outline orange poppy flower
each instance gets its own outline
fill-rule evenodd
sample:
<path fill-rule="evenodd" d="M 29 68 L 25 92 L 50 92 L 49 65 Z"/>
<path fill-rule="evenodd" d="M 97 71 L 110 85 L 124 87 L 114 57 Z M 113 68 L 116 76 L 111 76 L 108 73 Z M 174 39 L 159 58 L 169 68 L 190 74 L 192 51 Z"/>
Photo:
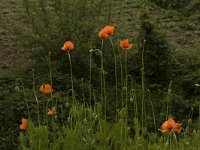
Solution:
<path fill-rule="evenodd" d="M 53 116 L 55 114 L 55 110 L 52 109 L 52 111 L 49 107 L 48 110 L 48 114 L 47 112 L 48 116 Z"/>
<path fill-rule="evenodd" d="M 168 121 L 166 121 L 162 124 L 161 129 L 161 131 L 164 133 L 168 133 L 169 131 L 169 126 Z"/>
<path fill-rule="evenodd" d="M 42 86 L 41 84 L 40 90 L 42 93 L 47 94 L 51 93 L 52 91 L 51 85 L 49 84 L 43 84 Z"/>
<path fill-rule="evenodd" d="M 110 26 L 105 26 L 103 30 L 104 30 L 106 34 L 111 35 L 114 33 L 114 28 L 115 30 L 114 26 L 112 26 L 108 25 Z"/>
<path fill-rule="evenodd" d="M 69 51 L 74 49 L 74 44 L 70 41 L 66 41 L 61 49 L 64 51 Z"/>
<path fill-rule="evenodd" d="M 115 30 L 114 26 L 112 26 L 108 25 L 110 26 L 106 26 L 99 32 L 98 36 L 99 34 L 99 37 L 103 39 L 106 38 L 114 33 L 114 28 Z"/>
<path fill-rule="evenodd" d="M 130 44 L 128 39 L 123 39 L 125 40 L 121 40 L 120 43 L 120 47 L 124 49 L 128 49 L 132 48 L 132 44 Z"/>
<path fill-rule="evenodd" d="M 169 128 L 171 128 L 171 129 L 175 128 L 176 124 L 176 123 L 173 118 L 169 118 L 168 121 Z"/>
<path fill-rule="evenodd" d="M 180 133 L 181 133 L 182 129 L 181 124 L 177 123 L 176 123 L 175 127 L 173 129 L 175 132 Z"/>
<path fill-rule="evenodd" d="M 108 37 L 108 34 L 104 31 L 106 30 L 101 30 L 98 35 L 99 35 L 100 38 L 103 39 Z"/>
<path fill-rule="evenodd" d="M 180 133 L 182 129 L 180 124 L 177 123 L 173 120 L 175 119 L 169 118 L 168 120 L 163 123 L 161 127 L 161 131 L 164 133 L 167 133 L 172 130 L 175 132 Z"/>
<path fill-rule="evenodd" d="M 20 126 L 20 130 L 26 130 L 27 125 L 27 121 L 29 120 L 22 118 L 22 122 Z"/>

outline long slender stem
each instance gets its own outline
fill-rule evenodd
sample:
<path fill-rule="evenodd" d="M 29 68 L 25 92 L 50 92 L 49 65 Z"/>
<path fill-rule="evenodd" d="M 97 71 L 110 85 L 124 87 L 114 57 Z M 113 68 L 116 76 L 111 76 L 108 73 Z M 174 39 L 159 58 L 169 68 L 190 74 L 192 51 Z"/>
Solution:
<path fill-rule="evenodd" d="M 92 68 L 92 53 L 90 53 L 90 66 L 89 79 L 89 103 L 91 108 L 91 104 L 92 92 L 92 88 L 91 90 L 92 86 L 91 88 L 91 82 Z"/>
<path fill-rule="evenodd" d="M 101 50 L 101 67 L 102 75 L 103 87 L 104 99 L 103 97 L 104 101 L 104 117 L 106 121 L 106 108 L 107 110 L 106 103 L 107 105 L 106 100 L 106 82 L 104 68 L 103 64 L 104 66 L 103 59 L 103 49 L 104 41 L 102 38 L 101 48 L 100 52 Z"/>
<path fill-rule="evenodd" d="M 32 119 L 30 117 L 30 113 L 28 104 L 28 100 L 27 99 L 25 90 L 23 82 L 21 78 L 16 79 L 16 82 L 19 81 L 20 81 L 20 84 L 21 82 L 23 92 L 24 98 L 26 105 L 27 110 L 29 119 Z"/>
<path fill-rule="evenodd" d="M 155 131 L 154 131 L 156 134 L 156 130 L 157 126 L 156 128 L 156 123 L 154 111 L 153 103 L 151 99 L 151 94 L 149 89 L 148 88 L 149 98 L 151 104 L 152 112 L 152 113 L 154 124 Z"/>
<path fill-rule="evenodd" d="M 35 87 L 35 78 L 34 69 L 32 69 L 33 75 L 33 91 L 34 95 L 37 105 L 37 109 L 38 121 L 40 127 L 40 119 L 39 106 L 39 102 L 36 94 Z"/>
<path fill-rule="evenodd" d="M 128 132 L 127 134 L 128 130 L 127 132 L 128 118 L 128 77 L 127 73 L 128 75 L 127 70 L 127 51 L 125 51 L 125 57 L 124 61 L 125 65 L 125 88 L 126 92 L 125 95 L 126 93 L 125 102 L 125 106 L 126 110 L 125 108 L 126 113 L 124 130 L 125 138 L 124 136 L 125 143 L 126 145 L 127 140 L 127 136 Z"/>
<path fill-rule="evenodd" d="M 82 97 L 84 105 L 85 106 L 86 106 L 85 103 L 85 99 L 84 86 L 84 80 L 85 79 L 81 78 L 82 90 Z"/>
<path fill-rule="evenodd" d="M 69 50 L 68 53 L 68 55 L 70 64 L 70 68 L 71 80 L 71 88 L 73 92 L 72 94 L 73 102 L 74 103 L 75 96 L 74 93 L 73 78 L 72 68 L 72 64 Z"/>
<path fill-rule="evenodd" d="M 117 71 L 117 66 L 116 53 L 115 51 L 113 42 L 111 38 L 109 38 L 113 49 L 113 53 L 115 66 L 115 91 L 116 97 L 115 95 L 116 101 L 116 117 L 117 115 L 118 101 L 118 84 Z"/>
<path fill-rule="evenodd" d="M 141 110 L 142 108 L 141 112 L 141 116 L 142 122 L 141 124 L 142 130 L 143 132 L 144 122 L 144 98 L 145 94 L 144 96 L 145 89 L 144 80 L 145 79 L 144 74 L 144 52 L 146 40 L 144 39 L 143 43 L 142 54 L 142 66 L 141 70 L 142 82 L 142 105 Z"/>
<path fill-rule="evenodd" d="M 49 70 L 50 80 L 50 84 L 52 88 L 53 86 L 52 73 L 51 60 L 51 52 L 49 52 Z M 51 93 L 51 100 L 53 97 L 52 89 L 50 95 Z"/>
<path fill-rule="evenodd" d="M 127 118 L 128 116 L 128 80 L 127 82 L 128 78 L 128 77 L 127 73 L 128 75 L 127 70 L 127 50 L 125 53 L 125 73 L 126 77 L 125 75 L 125 80 L 126 94 L 126 106 Z"/>
<path fill-rule="evenodd" d="M 72 91 L 74 89 L 73 85 L 73 81 L 72 70 L 72 66 L 71 59 L 69 51 L 68 50 L 68 54 L 70 65 L 70 71 L 71 77 L 71 81 Z"/>
<path fill-rule="evenodd" d="M 121 76 L 120 74 L 121 78 L 121 85 L 122 91 L 121 89 L 122 93 L 121 96 L 122 108 L 123 106 L 123 68 L 121 55 L 120 55 L 119 60 L 120 64 L 120 68 Z M 119 55 L 120 53 L 121 54 L 121 52 L 118 46 Z"/>
<path fill-rule="evenodd" d="M 53 86 L 52 83 L 53 85 L 52 81 L 53 83 L 52 78 L 52 72 L 51 59 L 51 52 L 49 52 L 49 73 L 50 77 L 49 75 L 50 79 L 50 83 L 51 87 Z M 52 97 L 53 99 L 52 89 L 50 95 L 51 93 L 51 100 L 53 100 Z"/>
<path fill-rule="evenodd" d="M 135 101 L 134 100 L 135 104 L 134 102 L 135 109 L 135 116 L 138 120 L 138 107 L 137 98 L 136 89 L 134 93 Z"/>
<path fill-rule="evenodd" d="M 170 108 L 169 103 L 170 105 L 170 99 L 171 89 L 172 81 L 171 81 L 168 88 L 167 97 L 167 108 L 166 121 L 169 116 L 170 114 Z"/>
<path fill-rule="evenodd" d="M 134 111 L 133 120 L 136 116 L 137 118 L 137 106 L 136 99 L 135 94 L 136 96 L 135 92 L 136 94 L 135 89 L 131 89 L 129 93 L 129 94 L 131 98 L 130 99 L 131 103 L 134 102 L 133 105 Z M 131 101 L 131 99 L 132 99 L 132 100 Z"/>
<path fill-rule="evenodd" d="M 51 89 L 53 86 L 52 71 L 51 60 L 51 52 L 49 52 L 49 69 L 50 81 Z M 49 101 L 48 99 L 46 111 L 47 121 L 47 128 L 48 126 L 48 112 L 47 114 L 48 110 L 48 105 Z M 53 109 L 53 104 L 54 106 L 53 99 L 53 95 L 52 91 L 53 91 L 52 89 L 50 95 L 51 93 L 50 97 L 51 95 L 52 107 L 51 109 Z M 53 127 L 53 117 L 51 118 L 52 120 L 51 119 L 52 127 Z M 54 127 L 53 130 L 55 136 L 55 128 Z M 53 136 L 53 141 L 55 137 Z"/>
<path fill-rule="evenodd" d="M 106 103 L 105 88 L 105 79 L 103 66 L 103 62 L 102 51 L 98 49 L 91 49 L 90 51 L 91 53 L 95 51 L 98 51 L 100 55 L 101 59 L 101 75 L 100 75 L 101 77 L 100 81 L 101 79 L 101 110 L 103 107 L 103 103 L 104 101 L 104 106 L 105 108 L 104 109 L 105 113 L 104 111 L 105 115 L 104 113 L 105 117 L 106 120 Z M 104 94 L 104 99 L 103 96 L 103 92 Z M 102 113 L 101 114 L 102 116 Z"/>

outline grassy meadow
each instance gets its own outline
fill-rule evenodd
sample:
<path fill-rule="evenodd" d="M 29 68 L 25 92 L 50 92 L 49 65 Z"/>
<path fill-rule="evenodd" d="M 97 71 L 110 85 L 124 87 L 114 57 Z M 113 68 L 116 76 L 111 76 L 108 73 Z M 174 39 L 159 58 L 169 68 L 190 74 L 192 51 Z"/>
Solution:
<path fill-rule="evenodd" d="M 0 50 L 0 110 L 1 127 L 0 138 L 0 149 L 7 150 L 129 150 L 200 150 L 200 43 L 200 2 L 196 0 L 78 0 L 23 0 L 19 1 L 9 0 L 2 0 L 0 20 Z"/>

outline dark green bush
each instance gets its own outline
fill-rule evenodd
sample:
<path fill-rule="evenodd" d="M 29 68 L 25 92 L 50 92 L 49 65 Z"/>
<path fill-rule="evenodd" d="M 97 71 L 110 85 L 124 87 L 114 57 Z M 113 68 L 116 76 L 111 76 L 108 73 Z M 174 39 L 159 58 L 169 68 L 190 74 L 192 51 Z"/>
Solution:
<path fill-rule="evenodd" d="M 136 66 L 140 67 L 137 69 L 139 72 L 139 68 L 141 67 L 141 63 L 142 59 L 141 58 L 143 49 L 144 47 L 144 64 L 145 80 L 147 84 L 153 86 L 153 84 L 162 87 L 163 85 L 163 88 L 168 86 L 170 82 L 172 75 L 171 65 L 172 63 L 172 53 L 170 49 L 170 46 L 167 40 L 165 35 L 160 31 L 156 29 L 151 17 L 149 16 L 147 12 L 143 12 L 140 16 L 140 29 L 138 39 L 138 53 L 136 54 L 138 65 Z"/>
<path fill-rule="evenodd" d="M 187 6 L 190 1 L 191 0 L 151 0 L 151 2 L 154 2 L 158 5 L 164 8 L 177 8 L 175 9 L 179 8 L 182 8 L 186 6 Z"/>
<path fill-rule="evenodd" d="M 81 91 L 79 84 L 83 77 L 83 81 L 88 83 L 89 73 L 89 50 L 92 48 L 100 48 L 101 41 L 98 37 L 98 31 L 107 24 L 112 23 L 110 20 L 110 14 L 111 8 L 110 2 L 105 4 L 105 0 L 92 1 L 88 0 L 80 0 L 76 1 L 70 0 L 55 0 L 51 1 L 42 0 L 36 1 L 24 0 L 23 5 L 25 9 L 24 20 L 23 26 L 13 25 L 11 31 L 18 37 L 18 41 L 21 47 L 23 47 L 30 55 L 30 56 L 34 62 L 32 66 L 35 70 L 35 75 L 36 85 L 40 85 L 44 83 L 50 82 L 49 75 L 49 52 L 51 52 L 51 60 L 53 83 L 56 91 L 62 91 L 70 89 L 70 71 L 69 60 L 66 52 L 61 51 L 64 41 L 71 40 L 75 45 L 75 49 L 69 53 L 71 53 L 75 88 L 77 92 Z M 92 70 L 93 76 L 92 80 L 94 84 L 99 85 L 100 81 L 96 79 L 100 79 L 100 62 L 99 55 L 94 55 L 92 62 Z M 81 95 L 79 92 L 77 95 Z M 21 31 L 25 30 L 25 32 Z"/>
<path fill-rule="evenodd" d="M 200 82 L 200 73 L 199 66 L 200 68 L 199 53 L 199 48 L 195 49 L 197 50 L 193 49 L 194 50 L 177 51 L 175 56 L 176 60 L 177 68 L 175 72 L 176 76 L 176 79 L 177 89 L 181 89 L 182 96 L 183 96 L 186 98 L 197 98 L 199 91 L 198 86 L 195 86 L 195 84 L 199 84 Z M 182 75 L 179 75 L 180 74 Z"/>
<path fill-rule="evenodd" d="M 197 0 L 193 0 L 189 3 L 191 4 L 186 7 L 185 15 L 189 16 L 195 14 L 199 14 L 200 12 L 200 2 Z"/>
<path fill-rule="evenodd" d="M 21 120 L 19 116 L 21 116 L 24 114 L 23 110 L 25 110 L 24 105 L 24 99 L 22 95 L 17 93 L 15 90 L 15 80 L 13 77 L 7 76 L 5 77 L 1 77 L 0 80 L 1 87 L 0 88 L 0 120 L 1 120 L 0 124 L 1 128 L 0 133 L 0 149 L 17 149 L 17 145 L 19 129 L 19 125 L 21 122 Z"/>

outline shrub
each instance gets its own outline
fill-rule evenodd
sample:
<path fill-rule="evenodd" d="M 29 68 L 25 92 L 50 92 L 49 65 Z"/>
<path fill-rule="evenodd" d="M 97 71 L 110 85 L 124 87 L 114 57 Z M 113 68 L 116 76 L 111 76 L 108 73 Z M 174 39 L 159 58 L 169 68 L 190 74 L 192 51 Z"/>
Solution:
<path fill-rule="evenodd" d="M 158 5 L 164 8 L 173 8 L 177 9 L 182 8 L 186 6 L 187 6 L 190 1 L 188 0 L 151 0 L 151 1 L 156 3 Z"/>
<path fill-rule="evenodd" d="M 152 23 L 152 19 L 148 14 L 148 12 L 142 12 L 140 16 L 140 29 L 138 39 L 138 51 L 136 55 L 138 64 L 137 64 L 139 68 L 141 65 L 142 60 L 141 58 L 143 49 L 144 47 L 144 64 L 145 80 L 148 85 L 159 85 L 165 87 L 167 87 L 171 79 L 172 75 L 172 71 L 170 66 L 172 63 L 172 53 L 170 49 L 170 46 L 164 34 L 160 31 L 156 29 L 153 22 Z M 140 71 L 139 69 L 136 70 Z"/>

